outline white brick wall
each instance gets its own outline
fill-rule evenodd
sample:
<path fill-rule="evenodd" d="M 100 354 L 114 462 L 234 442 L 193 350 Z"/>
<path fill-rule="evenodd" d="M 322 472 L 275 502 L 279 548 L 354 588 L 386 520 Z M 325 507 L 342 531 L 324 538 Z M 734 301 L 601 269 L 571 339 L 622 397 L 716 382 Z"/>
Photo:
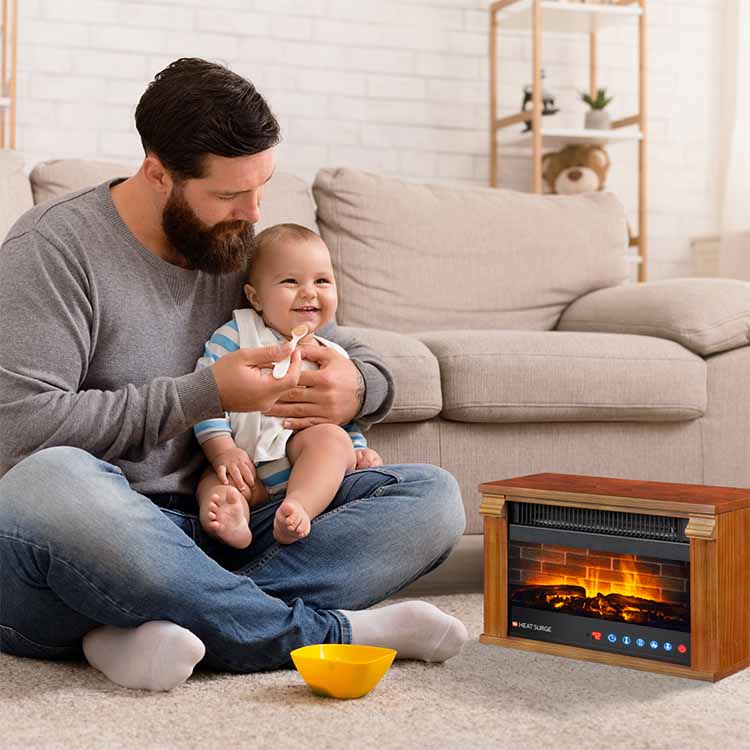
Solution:
<path fill-rule="evenodd" d="M 411 178 L 486 184 L 488 177 L 486 0 L 215 0 L 210 4 L 198 0 L 21 0 L 18 141 L 29 166 L 46 158 L 77 157 L 137 162 L 142 150 L 132 122 L 135 104 L 152 76 L 178 56 L 202 56 L 222 62 L 257 83 L 281 121 L 284 139 L 279 149 L 279 166 L 310 180 L 320 166 L 348 165 Z M 690 237 L 716 232 L 718 221 L 716 181 L 720 126 L 719 106 L 722 0 L 649 0 L 649 152 L 650 278 L 689 274 Z M 545 83 L 563 110 L 556 119 L 561 126 L 579 126 L 585 110 L 576 93 L 587 85 L 587 38 L 547 35 L 544 44 Z M 619 29 L 601 33 L 599 81 L 614 93 L 613 117 L 631 114 L 637 105 L 635 30 Z M 531 48 L 525 34 L 506 34 L 500 46 L 502 112 L 516 112 L 530 74 Z M 636 146 L 622 144 L 609 147 L 613 165 L 609 185 L 621 198 L 634 222 L 636 210 Z M 525 190 L 531 179 L 528 159 L 510 153 L 502 162 L 503 184 Z"/>

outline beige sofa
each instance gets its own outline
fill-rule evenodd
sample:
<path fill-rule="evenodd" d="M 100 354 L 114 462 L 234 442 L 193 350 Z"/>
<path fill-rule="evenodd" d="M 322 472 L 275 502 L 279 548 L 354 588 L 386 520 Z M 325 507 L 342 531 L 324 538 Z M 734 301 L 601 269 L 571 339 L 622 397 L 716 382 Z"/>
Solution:
<path fill-rule="evenodd" d="M 750 392 L 745 385 L 750 364 L 750 284 L 725 279 L 681 279 L 637 285 L 625 283 L 626 222 L 617 199 L 601 193 L 570 197 L 533 196 L 509 191 L 419 184 L 346 169 L 323 169 L 312 186 L 289 174 L 277 173 L 269 183 L 262 207 L 264 225 L 291 220 L 319 230 L 332 252 L 340 291 L 339 324 L 356 328 L 360 338 L 383 354 L 394 372 L 398 396 L 389 417 L 370 431 L 369 440 L 388 462 L 429 462 L 448 468 L 460 481 L 467 514 L 467 533 L 454 556 L 442 568 L 411 587 L 410 594 L 481 585 L 481 547 L 478 482 L 543 471 L 750 487 Z M 4 153 L 0 162 L 0 232 L 34 203 L 132 171 L 120 165 L 78 161 L 49 162 L 36 166 L 28 179 L 16 155 Z"/>

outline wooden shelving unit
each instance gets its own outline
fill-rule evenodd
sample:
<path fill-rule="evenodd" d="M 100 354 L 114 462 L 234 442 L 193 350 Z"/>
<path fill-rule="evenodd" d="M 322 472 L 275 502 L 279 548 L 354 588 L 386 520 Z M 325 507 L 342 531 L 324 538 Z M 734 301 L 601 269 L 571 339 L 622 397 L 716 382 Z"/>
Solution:
<path fill-rule="evenodd" d="M 0 58 L 0 148 L 16 149 L 17 52 L 18 44 L 18 0 L 2 0 L 1 12 L 2 16 L 0 38 L 1 43 Z"/>
<path fill-rule="evenodd" d="M 565 0 L 498 0 L 489 6 L 490 114 L 490 186 L 498 187 L 499 130 L 525 122 L 531 122 L 531 130 L 512 140 L 510 146 L 531 146 L 532 172 L 532 191 L 542 193 L 542 157 L 544 148 L 557 148 L 569 143 L 597 143 L 632 141 L 638 143 L 638 233 L 630 239 L 630 246 L 638 248 L 638 255 L 628 255 L 629 260 L 638 263 L 638 281 L 645 281 L 647 269 L 646 157 L 647 149 L 646 106 L 646 0 L 617 0 L 613 4 L 569 2 Z M 542 125 L 542 39 L 544 31 L 589 35 L 589 86 L 592 96 L 596 95 L 598 59 L 597 33 L 604 28 L 620 25 L 638 25 L 638 63 L 639 93 L 638 112 L 613 122 L 611 131 L 597 130 L 550 128 Z M 502 118 L 498 118 L 498 33 L 504 30 L 529 30 L 532 35 L 532 109 Z"/>

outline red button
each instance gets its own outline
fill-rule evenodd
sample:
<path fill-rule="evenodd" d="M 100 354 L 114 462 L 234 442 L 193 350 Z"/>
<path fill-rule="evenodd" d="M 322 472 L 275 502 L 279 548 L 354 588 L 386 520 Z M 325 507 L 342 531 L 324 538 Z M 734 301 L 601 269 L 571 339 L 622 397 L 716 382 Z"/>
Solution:
<path fill-rule="evenodd" d="M 682 654 L 686 653 L 687 649 L 687 647 L 683 644 L 679 644 L 677 648 L 678 652 Z"/>
<path fill-rule="evenodd" d="M 595 631 L 591 633 L 591 634 L 594 639 L 598 641 L 601 640 L 602 634 L 602 633 L 598 631 Z"/>

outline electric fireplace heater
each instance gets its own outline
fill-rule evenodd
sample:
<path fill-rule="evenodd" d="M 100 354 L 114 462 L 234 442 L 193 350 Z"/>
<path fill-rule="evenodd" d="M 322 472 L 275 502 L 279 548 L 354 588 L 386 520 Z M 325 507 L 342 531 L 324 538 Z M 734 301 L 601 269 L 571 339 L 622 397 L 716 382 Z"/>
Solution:
<path fill-rule="evenodd" d="M 481 485 L 485 548 L 485 613 L 483 642 L 714 681 L 750 665 L 750 490 L 554 474 L 540 474 Z"/>

